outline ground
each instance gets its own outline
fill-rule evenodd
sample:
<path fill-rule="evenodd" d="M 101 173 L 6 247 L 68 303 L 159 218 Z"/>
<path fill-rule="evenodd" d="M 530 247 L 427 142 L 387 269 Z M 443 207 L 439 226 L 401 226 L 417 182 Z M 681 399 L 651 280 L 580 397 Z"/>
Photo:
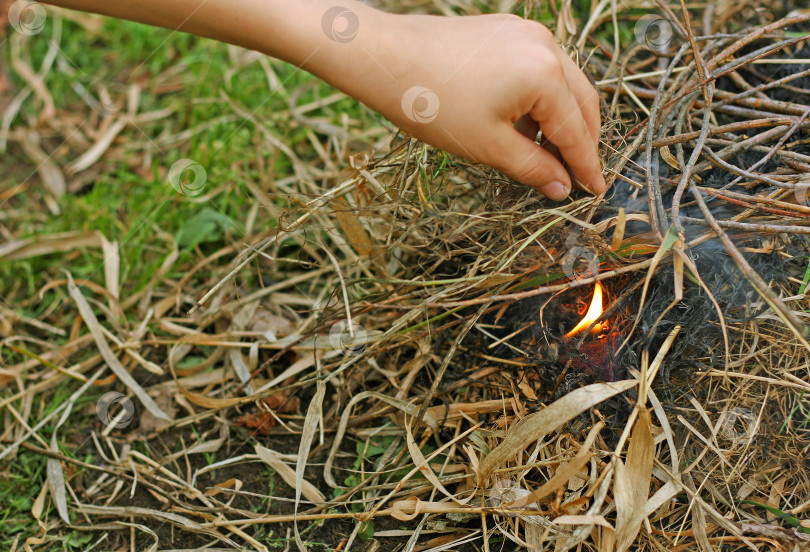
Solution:
<path fill-rule="evenodd" d="M 367 108 L 297 68 L 245 50 L 161 29 L 47 8 L 42 24 L 23 31 L 0 22 L 0 387 L 0 545 L 3 550 L 294 550 L 296 500 L 300 538 L 311 551 L 402 550 L 418 527 L 414 550 L 519 550 L 505 535 L 531 538 L 533 520 L 569 516 L 570 528 L 585 527 L 583 549 L 611 549 L 615 531 L 641 549 L 742 549 L 750 540 L 775 549 L 806 544 L 810 437 L 806 350 L 774 315 L 754 326 L 764 307 L 716 240 L 693 250 L 707 286 L 671 259 L 682 244 L 669 232 L 663 246 L 648 234 L 632 241 L 598 229 L 593 198 L 577 192 L 566 203 L 553 205 L 484 167 L 475 167 L 411 140 Z M 743 196 L 760 225 L 791 224 L 791 231 L 735 234 L 736 241 L 797 317 L 806 317 L 809 274 L 805 226 L 810 207 L 784 196 Z M 602 154 L 616 185 L 600 212 L 614 233 L 620 205 L 629 209 L 645 179 L 643 156 L 623 156 L 655 98 L 655 85 L 639 78 L 626 83 L 621 101 L 612 75 L 602 84 L 607 120 Z M 597 10 L 591 1 L 515 5 L 414 1 L 389 8 L 448 14 L 507 9 L 553 26 L 563 42 Z M 562 335 L 588 309 L 593 284 L 565 251 L 592 254 L 605 280 L 610 332 L 572 351 Z M 787 117 L 798 135 L 785 145 L 787 165 L 770 162 L 760 170 L 788 182 L 810 153 L 797 107 L 764 103 L 753 106 Z M 774 3 L 772 14 L 747 1 L 732 9 L 719 1 L 717 21 L 723 32 L 751 30 L 798 8 L 789 2 Z M 491 492 L 513 477 L 533 491 L 558 482 L 522 514 L 495 508 Z M 606 11 L 591 39 L 591 77 L 613 64 L 611 14 Z M 671 184 L 682 168 L 686 130 L 678 127 L 661 162 L 660 181 Z M 639 330 L 633 325 L 644 277 L 657 251 L 663 251 Z M 618 16 L 620 43 L 633 44 L 648 5 Z M 723 301 L 734 338 L 729 354 L 707 293 Z M 643 59 L 626 65 L 631 76 L 655 75 L 656 59 L 642 48 Z M 760 127 L 742 127 L 708 139 L 717 150 Z M 806 79 L 774 92 L 781 101 L 801 101 Z M 632 529 L 625 512 L 657 506 Z M 717 168 L 703 184 L 723 187 L 730 176 Z M 664 318 L 679 280 L 686 299 Z M 594 370 L 578 354 L 597 348 L 601 366 Z M 733 158 L 747 167 L 764 153 L 753 149 Z M 723 91 L 750 86 L 725 76 L 716 82 Z M 692 101 L 686 124 L 700 128 L 701 111 Z M 625 335 L 635 337 L 619 363 L 614 354 Z M 769 66 L 759 65 L 746 78 L 767 81 Z M 807 33 L 803 26 L 774 37 L 798 40 Z M 456 510 L 443 493 L 470 499 Z M 716 216 L 744 201 L 731 195 Z M 352 192 L 320 200 L 341 184 Z M 735 122 L 720 110 L 713 125 Z M 492 305 L 489 295 L 516 294 Z M 487 472 L 477 491 L 470 481 Z"/>

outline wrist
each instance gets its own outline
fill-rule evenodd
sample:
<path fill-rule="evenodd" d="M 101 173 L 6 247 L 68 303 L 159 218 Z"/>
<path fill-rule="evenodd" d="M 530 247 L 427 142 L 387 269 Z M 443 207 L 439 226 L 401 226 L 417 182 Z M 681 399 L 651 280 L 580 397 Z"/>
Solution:
<path fill-rule="evenodd" d="M 413 129 L 416 119 L 405 113 L 403 106 L 408 91 L 422 87 L 432 89 L 441 83 L 430 67 L 443 64 L 433 58 L 436 54 L 425 50 L 424 45 L 430 37 L 430 27 L 435 18 L 429 16 L 389 14 L 352 0 L 313 0 L 281 5 L 277 2 L 261 0 L 266 11 L 258 28 L 251 28 L 250 37 L 260 37 L 262 42 L 257 46 L 248 46 L 298 66 L 365 104 L 402 128 Z"/>
<path fill-rule="evenodd" d="M 434 83 L 420 82 L 426 78 L 425 68 L 430 65 L 423 50 L 423 42 L 420 38 L 423 25 L 430 17 L 422 16 L 391 14 L 363 6 L 367 11 L 358 12 L 359 25 L 356 37 L 344 43 L 333 41 L 316 54 L 305 68 L 320 78 L 358 100 L 404 129 L 410 126 L 401 106 L 403 96 L 407 90 L 416 86 L 434 86 Z"/>
<path fill-rule="evenodd" d="M 354 73 L 356 68 L 362 68 L 363 50 L 375 49 L 386 14 L 355 0 L 311 0 L 292 2 L 285 0 L 254 0 L 259 12 L 244 41 L 249 42 L 252 48 L 300 67 L 329 82 L 342 80 L 346 73 Z"/>
<path fill-rule="evenodd" d="M 395 96 L 399 81 L 402 77 L 404 64 L 400 60 L 408 58 L 402 51 L 410 46 L 404 43 L 402 25 L 407 17 L 385 13 L 358 2 L 344 0 L 339 3 L 332 1 L 321 4 L 312 12 L 317 20 L 317 30 L 308 29 L 308 39 L 295 42 L 297 51 L 294 57 L 278 56 L 310 72 L 321 79 L 378 111 L 385 112 L 389 97 Z"/>

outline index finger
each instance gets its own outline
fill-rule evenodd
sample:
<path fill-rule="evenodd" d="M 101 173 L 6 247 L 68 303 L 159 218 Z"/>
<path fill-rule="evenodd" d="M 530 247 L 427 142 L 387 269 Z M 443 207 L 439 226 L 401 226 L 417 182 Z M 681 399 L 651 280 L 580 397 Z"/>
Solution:
<path fill-rule="evenodd" d="M 597 148 L 579 105 L 560 66 L 559 70 L 546 81 L 530 113 L 533 119 L 538 122 L 544 137 L 556 146 L 575 177 L 582 186 L 597 194 L 603 193 L 606 187 L 602 174 L 601 165 L 598 155 Z"/>

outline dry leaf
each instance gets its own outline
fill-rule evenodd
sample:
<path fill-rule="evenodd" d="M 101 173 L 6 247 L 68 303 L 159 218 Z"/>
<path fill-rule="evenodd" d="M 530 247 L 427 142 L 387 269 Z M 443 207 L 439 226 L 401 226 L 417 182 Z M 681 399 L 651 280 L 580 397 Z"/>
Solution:
<path fill-rule="evenodd" d="M 280 454 L 274 451 L 257 444 L 255 450 L 260 459 L 276 471 L 289 486 L 294 489 L 296 488 L 296 473 L 287 463 L 283 461 Z M 301 488 L 301 492 L 306 499 L 315 504 L 322 504 L 326 502 L 325 496 L 311 483 L 302 479 Z"/>
<path fill-rule="evenodd" d="M 647 514 L 645 506 L 648 501 L 654 454 L 654 441 L 651 429 L 651 418 L 650 411 L 642 406 L 633 428 L 628 447 L 626 466 L 620 459 L 616 458 L 616 474 L 614 490 L 617 514 L 616 525 L 616 550 L 622 552 L 628 549 L 633 543 Z"/>
<path fill-rule="evenodd" d="M 356 214 L 343 197 L 333 200 L 332 204 L 334 214 L 350 243 L 360 256 L 369 257 L 374 253 L 374 244 Z"/>
<path fill-rule="evenodd" d="M 590 449 L 599 433 L 604 426 L 604 422 L 599 422 L 590 431 L 578 454 L 572 459 L 564 465 L 559 468 L 553 477 L 538 489 L 532 492 L 522 500 L 524 504 L 530 504 L 538 501 L 565 485 L 569 480 L 580 472 L 590 460 L 592 456 Z"/>
<path fill-rule="evenodd" d="M 217 484 L 210 488 L 205 491 L 205 495 L 213 497 L 222 493 L 224 489 L 234 489 L 238 491 L 242 488 L 243 484 L 241 480 L 235 478 L 231 478 L 221 483 Z"/>
<path fill-rule="evenodd" d="M 66 188 L 66 183 L 64 175 L 61 169 L 53 159 L 53 155 L 49 155 L 41 149 L 39 134 L 35 131 L 29 131 L 20 142 L 21 147 L 26 154 L 32 161 L 46 189 L 57 199 L 64 195 Z"/>
<path fill-rule="evenodd" d="M 46 468 L 47 480 L 50 493 L 54 500 L 60 517 L 66 524 L 70 525 L 70 519 L 68 514 L 64 474 L 60 460 L 52 458 L 48 458 Z M 53 432 L 49 448 L 51 452 L 59 454 L 59 449 L 57 439 L 57 431 Z"/>
<path fill-rule="evenodd" d="M 253 391 L 251 383 L 251 372 L 238 348 L 231 347 L 228 352 L 231 365 L 240 381 L 244 385 L 245 393 L 248 395 L 252 395 Z"/>
<path fill-rule="evenodd" d="M 460 505 L 466 504 L 474 495 L 470 494 L 466 500 L 459 500 L 445 488 L 431 468 L 415 441 L 409 424 L 405 424 L 406 434 L 406 441 L 408 450 L 415 465 L 419 466 L 419 470 L 432 485 L 436 489 L 456 503 Z"/>
<path fill-rule="evenodd" d="M 118 242 L 110 242 L 101 234 L 101 242 L 104 259 L 105 279 L 106 287 L 112 297 L 117 300 L 119 297 L 120 260 Z"/>
<path fill-rule="evenodd" d="M 312 442 L 322 416 L 323 401 L 326 390 L 326 383 L 320 379 L 317 383 L 317 390 L 311 401 L 304 421 L 299 448 L 295 473 L 295 497 L 294 512 L 297 513 L 300 499 L 304 485 L 304 473 Z M 301 552 L 306 552 L 306 548 L 301 539 L 297 523 L 294 524 L 295 541 Z"/>
<path fill-rule="evenodd" d="M 564 515 L 556 518 L 551 522 L 558 525 L 599 525 L 611 529 L 613 528 L 608 521 L 601 515 Z"/>
<path fill-rule="evenodd" d="M 154 401 L 123 366 L 110 348 L 103 331 L 94 313 L 79 289 L 73 281 L 72 275 L 68 272 L 68 287 L 69 293 L 76 303 L 82 317 L 92 335 L 101 354 L 111 369 L 126 387 L 130 389 L 147 409 L 156 417 L 167 420 L 171 419 L 166 413 L 162 411 Z"/>
<path fill-rule="evenodd" d="M 134 439 L 141 439 L 146 436 L 171 424 L 171 420 L 166 420 L 156 417 L 147 410 L 140 415 L 137 436 L 133 435 Z M 156 395 L 154 390 L 152 392 L 155 396 L 155 402 L 162 410 L 172 416 L 173 410 L 172 390 L 168 387 L 164 386 L 158 386 Z"/>
<path fill-rule="evenodd" d="M 338 488 L 331 471 L 333 461 L 336 456 L 346 430 L 351 412 L 354 406 L 359 402 L 368 398 L 376 399 L 387 403 L 397 408 L 413 417 L 417 412 L 418 406 L 411 402 L 397 399 L 378 393 L 369 391 L 365 391 L 354 396 L 345 407 L 340 419 L 337 431 L 333 440 L 332 446 L 324 466 L 324 479 L 330 487 Z M 435 434 L 439 434 L 440 430 L 437 421 L 426 412 L 422 421 L 428 425 Z"/>
<path fill-rule="evenodd" d="M 541 411 L 528 415 L 510 429 L 502 442 L 491 452 L 482 459 L 478 480 L 480 486 L 485 486 L 487 480 L 496 468 L 516 456 L 530 444 L 541 438 L 597 404 L 637 385 L 637 380 L 626 380 L 624 381 L 592 384 L 576 390 L 559 399 Z"/>
<path fill-rule="evenodd" d="M 20 240 L 14 240 L 0 245 L 0 260 L 12 261 L 26 259 L 32 257 L 91 247 L 102 247 L 102 238 L 99 232 L 84 233 L 78 232 L 65 232 L 37 236 Z"/>

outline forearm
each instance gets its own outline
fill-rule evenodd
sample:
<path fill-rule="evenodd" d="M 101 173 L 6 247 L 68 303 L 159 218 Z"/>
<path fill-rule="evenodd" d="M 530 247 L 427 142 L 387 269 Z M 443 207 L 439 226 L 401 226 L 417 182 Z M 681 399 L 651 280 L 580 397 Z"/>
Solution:
<path fill-rule="evenodd" d="M 58 6 L 111 16 L 202 36 L 259 51 L 301 67 L 353 96 L 363 98 L 364 87 L 358 76 L 363 75 L 366 82 L 396 68 L 382 68 L 373 61 L 371 52 L 380 51 L 385 34 L 376 31 L 394 17 L 352 0 L 342 0 L 338 6 L 333 0 L 138 0 L 44 0 Z"/>
<path fill-rule="evenodd" d="M 554 199 L 563 199 L 571 188 L 572 174 L 580 185 L 601 194 L 605 186 L 597 151 L 600 123 L 598 94 L 570 58 L 562 51 L 549 30 L 537 23 L 506 15 L 451 17 L 386 14 L 354 0 L 43 0 L 65 7 L 108 15 L 204 36 L 255 50 L 295 64 L 359 100 L 415 136 L 449 152 L 497 167 L 517 180 L 532 185 Z M 554 148 L 548 151 L 534 142 L 539 127 Z"/>

